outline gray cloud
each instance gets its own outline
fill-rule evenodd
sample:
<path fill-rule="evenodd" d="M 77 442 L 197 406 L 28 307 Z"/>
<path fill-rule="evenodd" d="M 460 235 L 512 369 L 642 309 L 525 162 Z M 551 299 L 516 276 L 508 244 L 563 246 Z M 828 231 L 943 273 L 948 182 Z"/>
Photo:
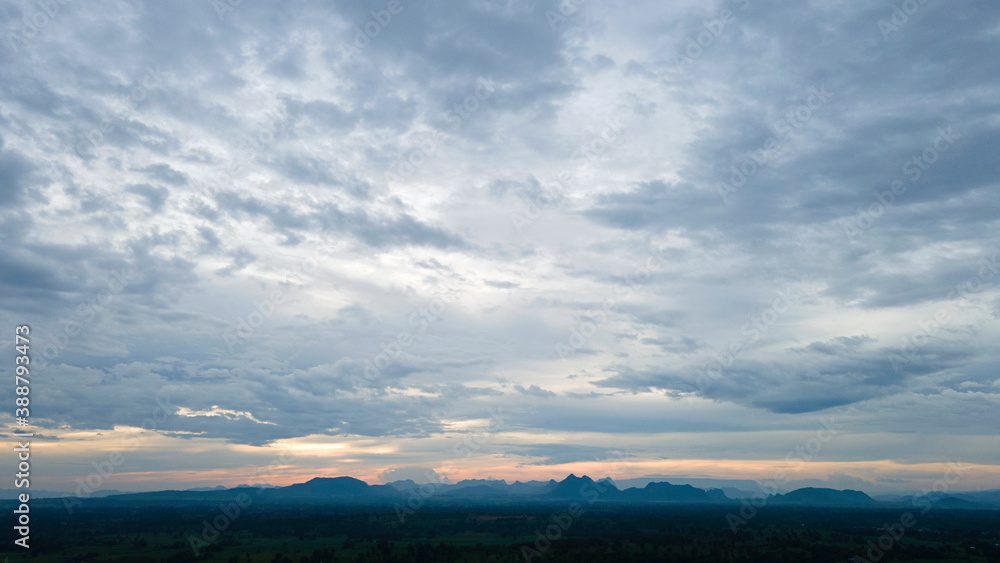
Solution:
<path fill-rule="evenodd" d="M 153 186 L 146 184 L 134 184 L 127 187 L 128 192 L 141 196 L 151 211 L 156 212 L 161 211 L 169 193 L 166 188 Z"/>
<path fill-rule="evenodd" d="M 897 29 L 882 33 L 879 22 L 892 16 L 889 4 L 753 1 L 638 3 L 629 8 L 587 2 L 563 21 L 549 22 L 556 2 L 409 2 L 369 34 L 382 3 L 243 4 L 220 16 L 210 4 L 64 7 L 30 38 L 22 26 L 38 4 L 19 0 L 0 7 L 0 26 L 9 31 L 0 52 L 0 310 L 33 325 L 52 385 L 36 390 L 48 407 L 39 427 L 101 430 L 139 422 L 158 397 L 168 395 L 177 409 L 160 430 L 185 448 L 202 440 L 259 446 L 306 437 L 389 448 L 345 457 L 372 474 L 438 466 L 453 440 L 494 406 L 507 408 L 517 440 L 498 434 L 486 451 L 540 466 L 600 461 L 617 444 L 631 444 L 643 459 L 659 460 L 666 440 L 686 441 L 678 453 L 697 460 L 754 456 L 730 432 L 767 436 L 768 456 L 784 457 L 782 432 L 810 430 L 817 416 L 841 416 L 846 438 L 837 460 L 941 460 L 955 448 L 974 457 L 984 436 L 995 434 L 1000 288 L 991 260 L 1000 247 L 996 104 L 999 7 L 924 3 Z M 725 8 L 735 16 L 698 49 L 697 38 Z M 843 474 L 824 482 L 868 487 L 871 475 Z M 897 445 L 914 433 L 942 435 L 925 448 Z M 715 361 L 724 366 L 708 387 L 697 383 Z M 801 296 L 789 303 L 774 300 L 791 287 Z M 620 123 L 620 135 L 604 137 L 610 122 Z"/>

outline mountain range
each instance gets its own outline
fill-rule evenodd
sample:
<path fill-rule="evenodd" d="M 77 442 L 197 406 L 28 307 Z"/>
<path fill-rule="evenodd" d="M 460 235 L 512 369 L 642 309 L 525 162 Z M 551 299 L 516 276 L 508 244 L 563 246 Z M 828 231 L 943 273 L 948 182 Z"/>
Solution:
<path fill-rule="evenodd" d="M 186 503 L 231 501 L 249 494 L 256 501 L 272 503 L 293 503 L 408 504 L 428 502 L 446 504 L 496 504 L 567 501 L 591 502 L 719 504 L 749 502 L 727 495 L 725 490 L 717 488 L 703 489 L 687 484 L 672 484 L 668 482 L 649 482 L 643 487 L 618 488 L 613 480 L 607 478 L 594 481 L 591 477 L 571 475 L 562 480 L 516 482 L 488 479 L 472 479 L 451 483 L 418 483 L 408 480 L 372 485 L 352 477 L 317 477 L 305 482 L 282 487 L 266 485 L 203 488 L 135 493 L 103 491 L 87 497 L 95 503 Z M 862 491 L 807 487 L 780 494 L 767 495 L 766 503 L 787 506 L 867 507 L 903 505 L 958 509 L 1000 509 L 1000 490 L 966 493 L 871 497 Z M 34 498 L 70 497 L 74 495 L 49 491 L 30 491 Z M 12 493 L 25 491 L 1 490 L 0 498 L 14 498 Z"/>

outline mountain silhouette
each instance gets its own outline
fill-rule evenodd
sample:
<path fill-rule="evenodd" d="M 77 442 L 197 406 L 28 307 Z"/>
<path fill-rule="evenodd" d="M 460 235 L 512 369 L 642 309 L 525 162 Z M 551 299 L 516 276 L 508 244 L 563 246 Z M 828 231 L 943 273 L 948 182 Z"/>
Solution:
<path fill-rule="evenodd" d="M 707 502 L 711 500 L 707 492 L 689 485 L 674 485 L 667 482 L 650 482 L 643 489 L 635 488 L 626 489 L 621 496 L 623 500 L 672 502 Z"/>
<path fill-rule="evenodd" d="M 360 497 L 369 496 L 372 492 L 369 485 L 365 482 L 351 477 L 344 476 L 335 478 L 317 477 L 304 483 L 296 484 L 271 491 L 280 492 L 280 496 L 321 498 L 326 497 Z"/>
<path fill-rule="evenodd" d="M 469 479 L 455 483 L 418 484 L 411 480 L 372 485 L 350 476 L 312 478 L 305 482 L 282 487 L 241 485 L 233 488 L 207 487 L 188 490 L 169 490 L 139 493 L 118 493 L 99 499 L 97 494 L 83 501 L 97 505 L 136 503 L 154 505 L 233 502 L 250 498 L 254 502 L 275 504 L 286 503 L 335 503 L 389 506 L 408 502 L 416 495 L 430 502 L 466 503 L 470 506 L 483 504 L 549 502 L 557 499 L 589 503 L 597 500 L 632 504 L 657 503 L 725 504 L 738 502 L 720 489 L 705 490 L 688 484 L 677 485 L 666 482 L 649 482 L 643 488 L 633 487 L 620 491 L 611 479 L 605 478 L 596 481 L 586 475 L 569 474 L 564 480 L 534 481 L 508 483 L 504 480 L 486 479 Z M 902 497 L 886 502 L 877 501 L 860 491 L 810 487 L 768 497 L 768 502 L 776 505 L 857 507 L 890 506 L 921 501 L 943 509 L 965 509 L 990 508 L 999 491 L 984 491 L 935 496 L 930 494 L 925 498 Z"/>
<path fill-rule="evenodd" d="M 447 490 L 442 493 L 443 496 L 466 498 L 476 498 L 480 499 L 489 498 L 501 498 L 508 497 L 509 493 L 504 489 L 488 485 L 473 485 L 464 487 Z"/>
<path fill-rule="evenodd" d="M 621 492 L 612 484 L 606 481 L 600 483 L 593 481 L 590 477 L 585 475 L 580 478 L 571 473 L 567 478 L 555 485 L 548 494 L 549 498 L 572 499 L 591 501 L 598 499 L 616 499 L 621 497 Z"/>
<path fill-rule="evenodd" d="M 777 495 L 770 498 L 769 502 L 780 504 L 792 504 L 814 506 L 865 506 L 878 504 L 877 502 L 863 492 L 854 490 L 841 490 L 808 487 L 789 492 L 783 495 Z"/>

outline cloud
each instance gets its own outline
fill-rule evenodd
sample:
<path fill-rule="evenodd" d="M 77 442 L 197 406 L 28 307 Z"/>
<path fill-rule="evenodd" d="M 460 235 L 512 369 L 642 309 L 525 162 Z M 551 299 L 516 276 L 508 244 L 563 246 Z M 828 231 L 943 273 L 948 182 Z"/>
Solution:
<path fill-rule="evenodd" d="M 557 394 L 551 391 L 545 390 L 536 385 L 531 385 L 530 387 L 526 388 L 520 385 L 515 385 L 513 389 L 524 395 L 544 398 L 553 397 Z"/>
<path fill-rule="evenodd" d="M 176 186 L 186 185 L 189 181 L 188 177 L 184 174 L 175 170 L 167 164 L 163 163 L 159 163 L 146 166 L 140 169 L 153 179 Z"/>
<path fill-rule="evenodd" d="M 351 235 L 366 244 L 375 247 L 407 245 L 423 245 L 441 248 L 461 247 L 465 244 L 462 239 L 439 228 L 429 226 L 404 213 L 394 217 L 374 218 L 362 210 L 345 211 L 333 204 L 327 204 L 315 209 L 299 212 L 286 203 L 270 204 L 255 197 L 242 197 L 234 192 L 220 192 L 215 196 L 219 207 L 238 217 L 242 215 L 259 216 L 267 218 L 273 227 L 280 231 L 317 229 Z"/>
<path fill-rule="evenodd" d="M 162 210 L 163 206 L 167 199 L 169 192 L 166 188 L 153 186 L 146 184 L 136 184 L 127 186 L 127 191 L 140 196 L 145 199 L 145 203 L 151 211 L 158 212 Z"/>
<path fill-rule="evenodd" d="M 358 442 L 399 453 L 391 462 L 366 450 L 337 468 L 389 474 L 438 465 L 470 425 L 502 406 L 518 436 L 496 435 L 469 467 L 501 454 L 545 465 L 593 462 L 620 444 L 633 444 L 644 459 L 662 463 L 662 444 L 678 440 L 678 457 L 737 460 L 759 436 L 779 461 L 790 447 L 783 432 L 807 431 L 818 415 L 846 420 L 840 461 L 945 459 L 954 448 L 977 456 L 976 444 L 995 433 L 998 285 L 990 260 L 999 246 L 996 94 L 999 8 L 924 4 L 898 30 L 880 31 L 891 6 L 727 0 L 636 4 L 631 10 L 587 2 L 564 21 L 549 22 L 553 2 L 407 2 L 371 35 L 373 6 L 364 3 L 239 6 L 220 17 L 211 6 L 143 2 L 78 11 L 67 5 L 34 37 L 23 36 L 24 17 L 38 5 L 19 0 L 0 9 L 7 49 L 0 50 L 0 311 L 33 326 L 52 386 L 37 390 L 48 406 L 37 422 L 47 432 L 100 431 L 141 422 L 162 395 L 177 408 L 159 431 L 186 448 L 212 440 L 224 459 L 250 463 L 236 444 L 261 452 L 283 440 Z M 723 8 L 735 15 L 707 45 L 690 45 Z M 846 466 L 824 472 L 837 484 L 877 481 Z M 897 445 L 916 434 L 944 436 L 925 447 Z M 775 301 L 794 288 L 798 299 Z"/>

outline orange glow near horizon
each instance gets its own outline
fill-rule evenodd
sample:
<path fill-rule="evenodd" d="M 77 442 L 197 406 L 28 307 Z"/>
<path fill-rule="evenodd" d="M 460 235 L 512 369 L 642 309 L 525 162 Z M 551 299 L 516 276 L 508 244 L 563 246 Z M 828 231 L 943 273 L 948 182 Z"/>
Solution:
<path fill-rule="evenodd" d="M 658 475 L 669 475 L 654 479 L 668 481 L 671 475 L 682 478 L 731 479 L 766 481 L 781 480 L 824 479 L 835 473 L 863 478 L 885 474 L 906 475 L 912 480 L 902 488 L 915 489 L 928 486 L 954 468 L 947 463 L 901 464 L 890 460 L 855 462 L 814 462 L 797 464 L 783 460 L 646 460 L 621 462 L 617 471 L 612 474 L 610 463 L 585 462 L 546 466 L 523 466 L 519 467 L 482 465 L 458 470 L 443 465 L 432 468 L 453 482 L 465 479 L 503 478 L 508 482 L 561 480 L 571 473 L 578 476 L 587 475 L 594 479 L 609 477 L 616 481 Z M 287 464 L 233 469 L 133 472 L 114 473 L 101 488 L 135 491 L 146 491 L 221 485 L 231 487 L 241 484 L 264 483 L 279 486 L 286 486 L 318 477 L 350 476 L 372 484 L 382 484 L 379 473 L 368 468 L 348 468 L 341 466 L 318 470 Z M 962 464 L 964 472 L 959 480 L 951 485 L 951 491 L 995 488 L 1000 479 L 1000 465 Z M 45 479 L 46 485 L 65 490 L 75 488 L 86 476 L 73 478 Z M 170 483 L 178 486 L 156 485 L 158 483 Z"/>
<path fill-rule="evenodd" d="M 449 461 L 426 460 L 427 452 L 407 451 L 405 442 L 384 439 L 312 435 L 262 446 L 231 444 L 219 439 L 170 437 L 154 432 L 142 432 L 126 439 L 135 428 L 119 426 L 109 431 L 47 430 L 48 435 L 57 439 L 34 441 L 31 447 L 46 456 L 58 451 L 58 466 L 79 466 L 80 475 L 37 475 L 31 484 L 37 488 L 73 492 L 88 478 L 91 490 L 116 489 L 130 492 L 261 483 L 285 486 L 319 477 L 351 476 L 373 484 L 383 483 L 379 476 L 392 469 L 426 467 L 454 482 L 465 479 L 501 478 L 509 482 L 561 480 L 571 473 L 596 479 L 610 477 L 617 481 L 633 478 L 650 478 L 667 481 L 670 477 L 778 481 L 786 480 L 827 479 L 832 475 L 847 475 L 874 483 L 881 477 L 892 477 L 905 482 L 878 485 L 881 490 L 915 490 L 932 485 L 952 468 L 948 463 L 906 464 L 891 460 L 847 461 L 827 461 L 715 459 L 661 459 L 627 458 L 539 466 L 535 458 L 482 455 Z M 971 464 L 951 490 L 995 489 L 1000 481 L 1000 465 Z M 186 456 L 201 460 L 205 469 L 136 471 L 138 467 L 155 467 L 166 451 L 170 457 Z M 104 477 L 95 473 L 94 464 L 105 464 L 116 453 L 125 460 Z"/>

